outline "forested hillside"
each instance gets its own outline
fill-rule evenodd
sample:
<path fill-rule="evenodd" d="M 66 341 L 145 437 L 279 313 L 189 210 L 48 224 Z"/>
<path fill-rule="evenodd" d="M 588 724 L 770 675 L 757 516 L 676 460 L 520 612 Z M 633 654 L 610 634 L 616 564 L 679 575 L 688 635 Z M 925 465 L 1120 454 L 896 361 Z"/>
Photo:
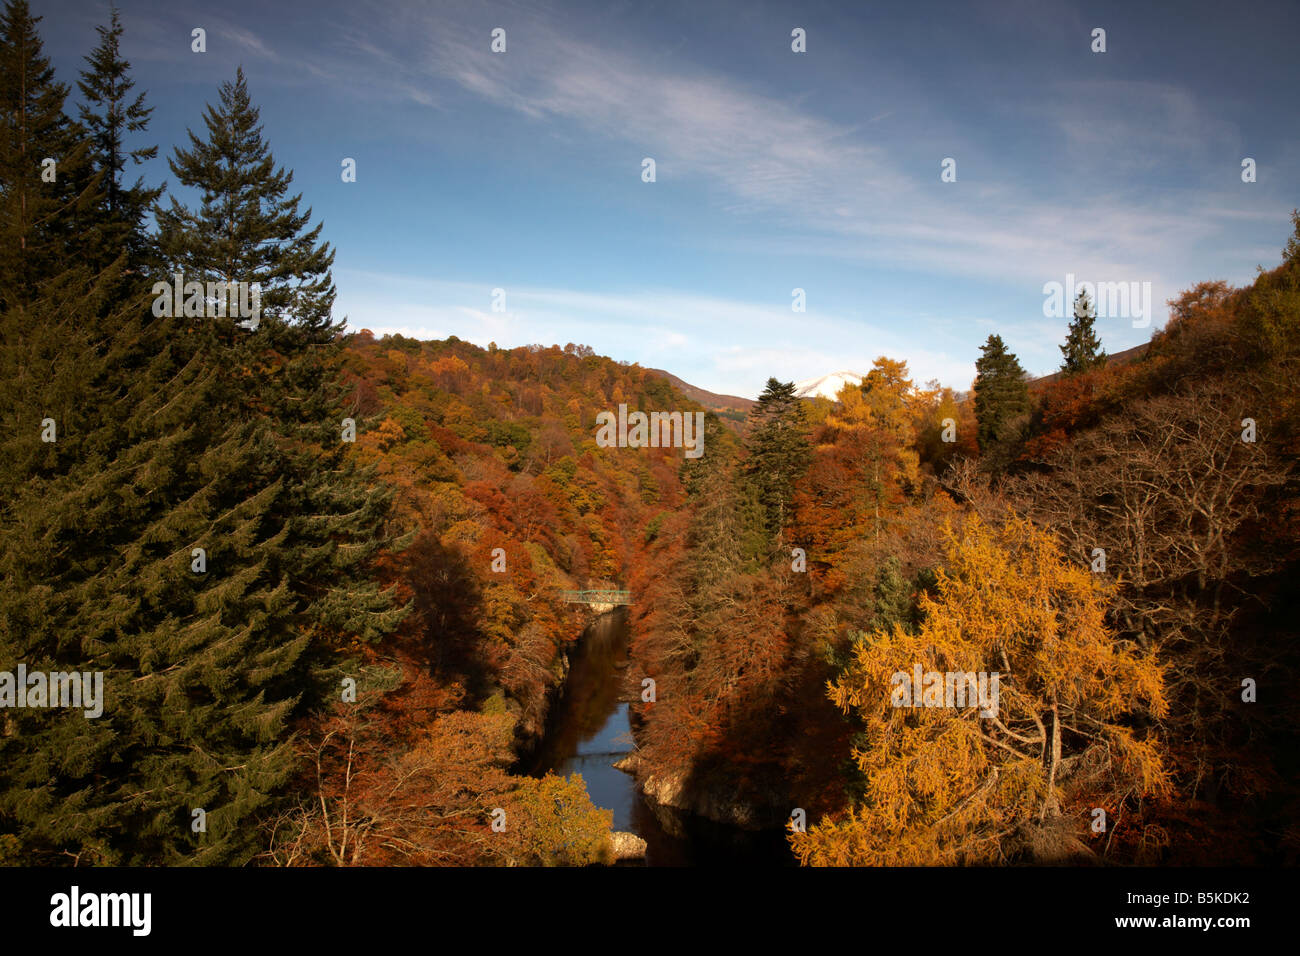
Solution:
<path fill-rule="evenodd" d="M 670 448 L 598 450 L 590 424 L 598 411 L 618 406 L 688 408 L 663 380 L 639 368 L 621 365 L 579 346 L 484 350 L 457 340 L 430 343 L 361 333 L 350 337 L 343 364 L 353 391 L 347 411 L 368 424 L 357 432 L 356 455 L 396 490 L 397 510 L 415 538 L 388 562 L 382 575 L 414 612 L 392 636 L 372 646 L 355 645 L 353 655 L 374 677 L 372 701 L 336 705 L 332 720 L 306 720 L 307 757 L 327 767 L 323 785 L 304 777 L 303 786 L 325 790 L 339 814 L 347 801 L 366 846 L 366 863 L 574 863 L 608 859 L 609 814 L 591 807 L 581 778 L 537 780 L 508 774 L 517 756 L 536 746 L 566 668 L 567 654 L 587 623 L 586 607 L 563 603 L 562 590 L 630 586 L 636 592 L 656 560 L 650 548 L 681 505 L 680 452 Z M 273 860 L 297 861 L 306 848 L 341 842 L 342 817 L 332 820 L 333 837 L 323 831 L 327 821 L 309 801 L 282 823 Z M 491 810 L 505 809 L 510 841 L 491 830 Z"/>
<path fill-rule="evenodd" d="M 680 692 L 645 709 L 642 767 L 651 791 L 672 804 L 751 824 L 786 819 L 799 808 L 816 824 L 787 823 L 799 860 L 815 864 L 925 864 L 1098 861 L 1230 863 L 1295 860 L 1296 705 L 1287 690 L 1296 679 L 1296 381 L 1300 315 L 1300 219 L 1279 265 L 1242 290 L 1205 282 L 1173 302 L 1173 319 L 1138 358 L 1107 364 L 1085 299 L 1077 304 L 1060 376 L 1032 392 L 1018 360 L 998 335 L 989 336 L 969 401 L 915 387 L 901 362 L 882 357 L 859 388 L 846 387 L 833 405 L 799 406 L 774 379 L 761 400 L 743 453 L 689 465 L 688 486 L 696 502 L 678 568 L 663 585 L 667 599 L 642 615 L 638 648 L 645 669 Z M 988 720 L 975 708 L 900 709 L 891 678 L 918 665 L 941 672 L 1000 672 L 1003 712 Z"/>
<path fill-rule="evenodd" d="M 1180 295 L 1150 344 L 1109 362 L 1090 302 L 1077 300 L 1058 374 L 1031 388 L 1008 331 L 983 344 L 970 396 L 914 379 L 904 358 L 881 356 L 860 384 L 808 402 L 776 376 L 753 404 L 695 389 L 718 407 L 707 414 L 676 379 L 572 344 L 510 348 L 372 334 L 338 315 L 330 234 L 277 160 L 242 68 L 218 88 L 184 144 L 169 147 L 167 186 L 145 184 L 135 167 L 154 155 L 147 98 L 134 88 L 113 12 L 72 88 L 55 76 L 27 2 L 7 0 L 0 26 L 0 864 L 14 865 L 574 865 L 615 862 L 611 809 L 594 804 L 583 777 L 524 774 L 565 685 L 571 651 L 596 612 L 564 591 L 629 591 L 631 638 L 618 695 L 630 709 L 635 752 L 624 765 L 657 812 L 781 835 L 802 865 L 899 865 L 1295 862 L 1300 851 L 1296 686 L 1300 427 L 1300 212 L 1279 264 L 1242 289 L 1209 280 Z M 699 456 L 679 442 L 600 441 L 598 425 L 621 407 L 704 422 Z M 56 705 L 54 685 L 18 683 L 16 673 L 102 677 L 101 707 Z M 958 700 L 929 674 L 971 676 Z"/>
<path fill-rule="evenodd" d="M 575 862 L 608 857 L 608 819 L 589 804 L 582 782 L 511 776 L 517 752 L 534 742 L 582 617 L 562 604 L 559 589 L 621 580 L 680 496 L 669 449 L 621 458 L 596 454 L 589 423 L 598 407 L 682 405 L 664 381 L 576 348 L 497 350 L 346 335 L 333 310 L 332 252 L 270 152 L 242 72 L 221 88 L 187 147 L 176 149 L 170 165 L 185 198 L 132 184 L 132 166 L 152 150 L 122 145 L 147 130 L 150 109 L 131 86 L 115 14 L 82 74 L 80 119 L 71 118 L 68 87 L 54 78 L 27 4 L 13 0 L 0 26 L 5 124 L 1 145 L 0 386 L 3 390 L 0 648 L 5 668 L 104 674 L 103 714 L 6 708 L 0 743 L 0 852 L 8 863 L 378 863 Z M 246 316 L 213 297 L 213 282 L 258 287 L 259 310 Z M 494 810 L 511 821 L 501 834 L 492 829 Z M 52 176 L 33 157 L 58 156 Z"/>

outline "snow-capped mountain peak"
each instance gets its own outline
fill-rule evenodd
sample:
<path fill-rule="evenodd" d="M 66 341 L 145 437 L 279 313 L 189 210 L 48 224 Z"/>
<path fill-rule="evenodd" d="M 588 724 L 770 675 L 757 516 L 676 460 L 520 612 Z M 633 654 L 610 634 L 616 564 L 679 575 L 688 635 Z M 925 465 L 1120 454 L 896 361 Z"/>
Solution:
<path fill-rule="evenodd" d="M 816 378 L 794 383 L 797 397 L 808 398 L 819 396 L 834 400 L 841 389 L 847 384 L 858 386 L 862 380 L 862 376 L 846 371 L 840 371 Z"/>

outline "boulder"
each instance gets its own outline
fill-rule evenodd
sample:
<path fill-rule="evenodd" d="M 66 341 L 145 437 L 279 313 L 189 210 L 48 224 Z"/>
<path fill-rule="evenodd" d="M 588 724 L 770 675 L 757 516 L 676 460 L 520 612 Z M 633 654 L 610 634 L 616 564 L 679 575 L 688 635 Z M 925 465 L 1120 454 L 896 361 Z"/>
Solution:
<path fill-rule="evenodd" d="M 644 859 L 647 846 L 646 841 L 633 833 L 622 831 L 612 831 L 611 836 L 615 860 L 619 861 Z"/>
<path fill-rule="evenodd" d="M 635 753 L 629 753 L 629 754 L 611 765 L 613 768 L 626 773 L 635 775 L 637 771 L 640 761 L 639 755 Z"/>

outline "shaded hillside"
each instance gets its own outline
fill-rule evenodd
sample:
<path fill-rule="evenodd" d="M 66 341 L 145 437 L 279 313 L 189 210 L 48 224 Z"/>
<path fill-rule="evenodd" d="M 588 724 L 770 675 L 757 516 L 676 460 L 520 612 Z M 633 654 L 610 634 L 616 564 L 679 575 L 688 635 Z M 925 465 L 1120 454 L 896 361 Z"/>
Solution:
<path fill-rule="evenodd" d="M 1296 620 L 1300 413 L 1294 386 L 1300 354 L 1300 219 L 1280 266 L 1241 289 L 1203 282 L 1173 302 L 1170 323 L 1149 342 L 1073 374 L 1027 382 L 1015 356 L 991 335 L 1005 362 L 984 361 L 984 405 L 916 387 L 903 363 L 883 358 L 844 402 L 789 400 L 795 386 L 770 380 L 762 420 L 741 440 L 686 466 L 687 525 L 670 545 L 681 551 L 659 582 L 660 601 L 635 611 L 634 657 L 661 689 L 658 702 L 633 705 L 640 722 L 637 774 L 656 801 L 743 826 L 782 826 L 795 806 L 808 812 L 808 828 L 789 835 L 801 863 L 835 865 L 1107 862 L 1229 864 L 1294 861 L 1299 850 L 1295 698 L 1285 692 L 1300 674 Z M 898 697 L 897 675 L 915 671 L 1001 673 L 1004 709 L 987 722 L 977 708 Z M 982 437 L 977 427 L 1000 416 L 1005 428 Z M 1098 807 L 1106 812 L 1107 830 L 1091 827 Z"/>
<path fill-rule="evenodd" d="M 1150 341 L 1107 356 L 1106 367 L 1121 367 L 1140 360 L 1150 347 Z M 1063 373 L 1059 371 L 1040 377 L 1031 379 L 1029 383 L 1031 391 L 1040 391 L 1060 379 Z"/>

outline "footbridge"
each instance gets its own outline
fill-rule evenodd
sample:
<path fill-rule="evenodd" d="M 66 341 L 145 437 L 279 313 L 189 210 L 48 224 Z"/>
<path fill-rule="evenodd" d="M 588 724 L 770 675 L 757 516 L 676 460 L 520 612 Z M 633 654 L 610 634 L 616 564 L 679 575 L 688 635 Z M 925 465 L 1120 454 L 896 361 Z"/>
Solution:
<path fill-rule="evenodd" d="M 568 603 L 580 603 L 592 605 L 629 605 L 633 604 L 631 592 L 627 590 L 567 590 L 561 592 L 564 601 Z"/>

